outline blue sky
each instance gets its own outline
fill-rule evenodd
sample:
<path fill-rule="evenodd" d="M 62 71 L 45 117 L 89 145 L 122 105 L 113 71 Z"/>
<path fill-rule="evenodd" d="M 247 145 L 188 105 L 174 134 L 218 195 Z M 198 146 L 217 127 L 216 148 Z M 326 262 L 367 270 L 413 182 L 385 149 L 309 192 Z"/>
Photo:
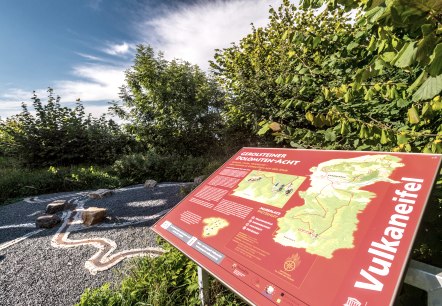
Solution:
<path fill-rule="evenodd" d="M 267 22 L 269 5 L 279 6 L 280 0 L 174 0 L 4 0 L 0 5 L 0 40 L 2 44 L 0 51 L 0 117 L 4 118 L 20 112 L 21 101 L 30 104 L 30 98 L 34 89 L 41 98 L 46 97 L 46 89 L 51 86 L 67 106 L 80 97 L 88 112 L 98 115 L 106 111 L 107 101 L 118 100 L 118 88 L 124 84 L 124 71 L 131 66 L 136 44 L 150 44 L 157 50 L 164 51 L 167 59 L 180 58 L 199 65 L 204 69 L 208 69 L 208 60 L 212 59 L 215 48 L 228 47 L 231 42 L 237 41 L 251 30 L 250 22 L 263 27 Z"/>

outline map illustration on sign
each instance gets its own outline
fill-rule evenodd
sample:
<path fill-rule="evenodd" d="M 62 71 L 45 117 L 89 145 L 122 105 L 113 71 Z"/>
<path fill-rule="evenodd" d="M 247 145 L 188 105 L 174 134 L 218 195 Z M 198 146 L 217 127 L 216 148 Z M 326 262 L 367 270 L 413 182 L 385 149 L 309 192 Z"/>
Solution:
<path fill-rule="evenodd" d="M 278 229 L 274 240 L 281 245 L 304 249 L 309 253 L 331 259 L 335 250 L 353 248 L 353 234 L 357 229 L 358 221 L 357 217 L 366 207 L 377 194 L 360 188 L 365 187 L 381 181 L 392 183 L 399 183 L 388 178 L 396 168 L 404 166 L 398 157 L 386 155 L 368 155 L 354 158 L 329 160 L 309 169 L 312 173 L 310 177 L 311 183 L 309 188 L 304 192 L 299 193 L 300 197 L 304 199 L 304 205 L 290 209 L 283 217 L 278 219 Z"/>
<path fill-rule="evenodd" d="M 229 225 L 228 221 L 222 218 L 217 218 L 213 217 L 211 218 L 207 218 L 203 219 L 203 223 L 206 225 L 203 227 L 203 232 L 202 236 L 205 237 L 209 237 L 216 236 L 220 230 L 228 226 Z"/>
<path fill-rule="evenodd" d="M 442 161 L 442 155 L 389 152 L 333 151 L 277 148 L 243 148 L 232 157 L 154 225 L 153 229 L 199 265 L 252 305 L 265 306 L 368 305 L 392 305 L 398 292 L 419 226 Z"/>
<path fill-rule="evenodd" d="M 306 178 L 306 177 L 284 174 L 253 170 L 239 183 L 238 187 L 234 190 L 233 195 L 280 208 L 282 208 L 296 191 Z"/>

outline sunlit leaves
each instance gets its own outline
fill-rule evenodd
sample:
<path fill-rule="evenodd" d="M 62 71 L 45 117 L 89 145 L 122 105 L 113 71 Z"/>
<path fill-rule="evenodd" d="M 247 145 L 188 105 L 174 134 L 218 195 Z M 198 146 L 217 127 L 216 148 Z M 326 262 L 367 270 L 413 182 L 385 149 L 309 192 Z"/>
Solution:
<path fill-rule="evenodd" d="M 428 71 L 431 76 L 437 76 L 442 74 L 442 43 L 439 43 L 435 48 L 431 57 L 430 56 L 431 61 L 428 68 Z"/>
<path fill-rule="evenodd" d="M 392 61 L 393 62 L 391 63 L 400 68 L 403 68 L 408 67 L 414 63 L 416 56 L 417 48 L 415 48 L 415 43 L 406 43 Z"/>
<path fill-rule="evenodd" d="M 137 49 L 134 64 L 126 73 L 126 85 L 123 89 L 121 96 L 124 104 L 129 110 L 128 126 L 144 145 L 161 153 L 199 156 L 209 149 L 215 149 L 220 137 L 219 130 L 221 126 L 221 120 L 219 110 L 221 106 L 223 96 L 217 84 L 198 67 L 187 62 L 179 60 L 166 61 L 160 53 L 156 54 L 150 46 L 139 45 Z M 232 112 L 237 112 L 236 108 L 232 107 Z"/>
<path fill-rule="evenodd" d="M 408 120 L 411 124 L 415 124 L 419 123 L 420 120 L 418 112 L 414 105 L 409 109 L 408 110 Z"/>
<path fill-rule="evenodd" d="M 442 74 L 439 75 L 435 77 L 428 77 L 426 80 L 413 95 L 413 101 L 417 101 L 426 100 L 430 99 L 437 95 L 441 93 L 442 89 Z"/>

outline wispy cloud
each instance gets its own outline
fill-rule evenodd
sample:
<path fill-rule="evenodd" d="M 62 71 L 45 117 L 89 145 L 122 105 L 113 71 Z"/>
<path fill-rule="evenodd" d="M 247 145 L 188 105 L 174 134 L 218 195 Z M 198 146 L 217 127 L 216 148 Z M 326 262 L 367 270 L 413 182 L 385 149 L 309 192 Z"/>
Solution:
<path fill-rule="evenodd" d="M 270 5 L 278 6 L 281 0 L 237 0 L 227 1 L 217 0 L 215 1 L 200 1 L 190 5 L 183 5 L 177 8 L 167 10 L 158 17 L 152 20 L 146 20 L 138 25 L 138 30 L 145 42 L 153 44 L 156 49 L 164 51 L 167 59 L 180 58 L 199 65 L 205 70 L 209 67 L 208 61 L 213 59 L 215 49 L 227 47 L 233 42 L 237 42 L 251 31 L 251 23 L 258 27 L 267 24 Z"/>
<path fill-rule="evenodd" d="M 76 52 L 74 53 L 80 56 L 85 59 L 98 62 L 105 62 L 106 60 L 100 57 L 89 54 L 78 52 Z"/>
<path fill-rule="evenodd" d="M 29 91 L 19 88 L 11 88 L 1 93 L 0 96 L 0 117 L 4 119 L 4 118 L 9 117 L 18 113 L 21 111 L 21 105 L 24 101 L 29 107 L 31 104 L 31 98 L 33 94 L 31 89 Z M 47 93 L 45 89 L 41 89 L 35 92 L 39 97 L 43 98 L 47 96 Z"/>
<path fill-rule="evenodd" d="M 199 1 L 166 8 L 156 13 L 154 18 L 150 17 L 139 19 L 134 26 L 138 36 L 136 43 L 152 45 L 157 51 L 163 51 L 167 59 L 180 58 L 199 65 L 203 69 L 207 70 L 209 66 L 208 61 L 214 58 L 214 49 L 227 47 L 233 42 L 237 42 L 251 31 L 251 23 L 258 27 L 266 25 L 268 20 L 268 12 L 270 4 L 277 7 L 282 0 L 201 0 Z M 80 97 L 86 109 L 95 115 L 99 115 L 107 110 L 106 101 L 118 100 L 119 89 L 124 83 L 124 71 L 130 67 L 132 58 L 135 52 L 135 43 L 124 41 L 104 42 L 102 48 L 96 49 L 91 53 L 75 53 L 86 60 L 81 63 L 74 65 L 71 70 L 72 78 L 54 81 L 50 86 L 54 88 L 55 94 L 60 95 L 64 104 L 68 105 Z M 0 114 L 3 118 L 19 112 L 21 101 L 30 104 L 31 91 L 14 88 L 4 91 L 0 98 Z M 99 9 L 102 0 L 91 0 L 88 4 L 91 8 Z M 46 89 L 38 89 L 37 93 L 42 99 L 47 96 Z M 152 14 L 143 14 L 147 16 Z"/>
<path fill-rule="evenodd" d="M 84 101 L 90 101 L 105 100 L 109 101 L 118 99 L 119 88 L 123 85 L 125 76 L 124 72 L 128 67 L 121 66 L 117 67 L 106 65 L 97 65 L 90 64 L 74 67 L 72 73 L 81 80 L 65 80 L 55 82 L 54 87 L 59 95 L 63 97 L 65 101 L 73 101 L 79 98 Z"/>

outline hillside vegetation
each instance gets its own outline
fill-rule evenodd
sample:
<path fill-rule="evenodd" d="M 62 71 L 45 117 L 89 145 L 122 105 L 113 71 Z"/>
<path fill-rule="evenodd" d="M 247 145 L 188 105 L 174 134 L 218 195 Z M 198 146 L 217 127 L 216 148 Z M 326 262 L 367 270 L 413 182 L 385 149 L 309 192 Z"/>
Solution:
<path fill-rule="evenodd" d="M 299 8 L 285 0 L 279 7 L 270 9 L 268 25 L 261 28 L 252 27 L 250 33 L 238 42 L 215 52 L 210 73 L 206 73 L 196 66 L 181 60 L 168 61 L 148 45 L 138 46 L 133 66 L 126 72 L 126 80 L 120 93 L 121 101 L 112 103 L 110 111 L 124 120 L 125 124 L 118 125 L 104 117 L 94 118 L 85 114 L 81 102 L 73 109 L 62 106 L 50 88 L 46 104 L 34 95 L 32 101 L 34 116 L 24 104 L 22 113 L 0 122 L 0 149 L 2 202 L 36 193 L 102 186 L 113 187 L 142 182 L 146 177 L 161 180 L 189 180 L 198 175 L 210 173 L 230 155 L 242 146 L 274 146 L 296 148 L 433 153 L 442 153 L 442 2 L 438 0 L 302 0 Z M 189 305 L 197 303 L 194 271 L 187 260 L 171 251 L 159 259 L 142 259 L 132 278 L 124 282 L 121 288 L 106 287 L 85 293 L 80 305 L 126 305 L 143 304 L 161 305 L 167 296 L 173 305 L 176 293 Z M 412 254 L 413 258 L 442 267 L 442 182 L 439 178 Z M 145 275 L 139 288 L 139 269 L 156 269 L 162 261 L 179 266 L 186 278 L 168 272 L 164 274 L 161 300 L 151 297 L 155 292 L 151 284 L 159 275 Z M 408 291 L 400 297 L 398 303 L 420 303 L 418 294 Z M 229 295 L 212 302 L 218 305 L 237 305 L 240 301 Z M 55 179 L 57 188 L 52 190 L 45 183 Z M 226 292 L 214 281 L 215 292 Z"/>

